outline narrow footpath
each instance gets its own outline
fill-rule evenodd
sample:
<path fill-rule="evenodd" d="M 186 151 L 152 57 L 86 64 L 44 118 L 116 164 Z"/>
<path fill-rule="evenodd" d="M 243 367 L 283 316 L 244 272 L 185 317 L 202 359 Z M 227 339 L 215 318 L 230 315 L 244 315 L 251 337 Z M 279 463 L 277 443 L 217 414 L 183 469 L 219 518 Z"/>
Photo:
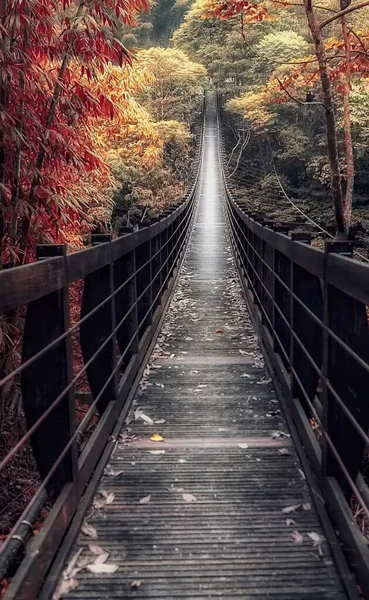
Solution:
<path fill-rule="evenodd" d="M 216 599 L 342 600 L 346 597 L 340 577 L 335 566 L 277 400 L 264 366 L 237 277 L 224 218 L 218 153 L 215 107 L 209 102 L 206 118 L 203 166 L 198 211 L 191 241 L 172 302 L 128 419 L 87 519 L 88 524 L 96 529 L 98 540 L 81 533 L 73 553 L 81 549 L 80 564 L 92 564 L 103 550 L 110 554 L 106 564 L 115 565 L 112 573 L 93 573 L 84 568 L 75 575 L 76 588 L 65 597 L 72 600 L 159 599 Z M 155 433 L 159 441 L 150 440 Z"/>

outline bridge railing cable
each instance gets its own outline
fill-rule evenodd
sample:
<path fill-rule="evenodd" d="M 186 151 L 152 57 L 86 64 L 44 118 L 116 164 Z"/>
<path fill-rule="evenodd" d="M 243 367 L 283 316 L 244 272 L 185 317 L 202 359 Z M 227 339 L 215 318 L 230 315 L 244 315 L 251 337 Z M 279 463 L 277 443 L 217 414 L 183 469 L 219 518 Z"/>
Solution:
<path fill-rule="evenodd" d="M 223 167 L 224 192 L 226 197 L 226 214 L 233 247 L 249 308 L 257 329 L 261 345 L 288 420 L 308 458 L 320 489 L 321 496 L 344 546 L 350 563 L 365 597 L 369 596 L 369 490 L 364 474 L 368 472 L 369 452 L 369 404 L 367 394 L 369 385 L 369 265 L 353 258 L 352 247 L 349 243 L 330 241 L 325 243 L 324 251 L 311 246 L 311 236 L 305 232 L 295 232 L 288 225 L 274 229 L 272 224 L 259 215 L 250 215 L 247 200 L 233 199 L 225 168 Z M 221 164 L 226 165 L 225 149 L 220 145 Z"/>
<path fill-rule="evenodd" d="M 144 361 L 155 341 L 158 327 L 171 292 L 190 234 L 195 213 L 202 155 L 202 132 L 195 159 L 194 180 L 184 198 L 155 220 L 140 224 L 140 229 L 133 232 L 124 230 L 116 240 L 105 234 L 92 235 L 92 248 L 68 255 L 63 245 L 45 245 L 37 247 L 38 262 L 0 272 L 0 314 L 10 320 L 20 307 L 25 307 L 26 314 L 22 340 L 22 358 L 19 365 L 0 379 L 0 394 L 13 381 L 21 391 L 26 430 L 0 460 L 0 481 L 5 486 L 11 481 L 14 462 L 23 452 L 32 452 L 41 481 L 31 499 L 25 506 L 0 547 L 0 581 L 12 574 L 16 563 L 24 556 L 5 597 L 31 600 L 37 597 L 39 587 L 105 448 L 116 441 L 109 439 L 119 416 L 128 410 L 132 392 L 144 366 Z M 83 279 L 83 291 L 80 303 L 80 318 L 71 326 L 70 307 L 70 285 Z M 81 381 L 88 390 L 84 395 L 88 401 L 81 421 L 77 423 L 75 389 Z M 37 519 L 46 503 L 49 513 L 38 536 L 32 537 Z M 76 361 L 71 348 L 74 334 L 79 334 L 81 356 Z M 96 424 L 91 434 L 89 429 L 94 419 Z"/>

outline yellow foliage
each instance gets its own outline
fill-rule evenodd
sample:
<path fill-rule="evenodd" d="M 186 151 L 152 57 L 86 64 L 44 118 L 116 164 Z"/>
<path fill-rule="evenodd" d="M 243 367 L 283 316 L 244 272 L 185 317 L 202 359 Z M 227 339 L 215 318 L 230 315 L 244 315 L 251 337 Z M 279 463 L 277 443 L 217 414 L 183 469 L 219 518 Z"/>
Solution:
<path fill-rule="evenodd" d="M 159 137 L 163 143 L 186 143 L 190 141 L 192 137 L 190 132 L 188 128 L 185 123 L 173 120 L 167 121 L 160 121 L 155 124 L 155 128 L 157 132 Z"/>
<path fill-rule="evenodd" d="M 256 129 L 264 128 L 273 121 L 274 115 L 268 108 L 264 90 L 259 92 L 249 92 L 239 97 L 228 101 L 227 105 L 227 109 L 241 116 L 251 123 L 252 129 Z"/>

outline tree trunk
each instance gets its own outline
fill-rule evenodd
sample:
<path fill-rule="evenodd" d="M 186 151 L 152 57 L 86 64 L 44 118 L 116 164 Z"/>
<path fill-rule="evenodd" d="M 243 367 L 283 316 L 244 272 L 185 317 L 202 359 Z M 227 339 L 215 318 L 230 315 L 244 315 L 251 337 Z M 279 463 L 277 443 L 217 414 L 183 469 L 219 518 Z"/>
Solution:
<path fill-rule="evenodd" d="M 346 173 L 347 183 L 344 206 L 344 218 L 347 231 L 351 222 L 352 207 L 355 169 L 354 168 L 354 159 L 352 138 L 350 108 L 351 70 L 351 54 L 349 34 L 346 17 L 342 15 L 341 19 L 342 31 L 345 49 L 345 71 L 343 79 L 343 95 L 344 117 L 344 126 L 345 146 L 347 169 Z M 341 0 L 341 9 L 343 9 L 343 1 Z"/>
<path fill-rule="evenodd" d="M 312 0 L 304 0 L 304 5 L 309 27 L 311 31 L 320 72 L 321 85 L 323 94 L 326 118 L 327 140 L 331 177 L 331 186 L 333 206 L 336 224 L 336 237 L 342 239 L 347 239 L 347 231 L 344 217 L 342 191 L 341 182 L 337 141 L 337 133 L 336 124 L 333 106 L 332 91 L 328 72 L 327 59 L 320 30 L 319 24 L 312 5 Z"/>

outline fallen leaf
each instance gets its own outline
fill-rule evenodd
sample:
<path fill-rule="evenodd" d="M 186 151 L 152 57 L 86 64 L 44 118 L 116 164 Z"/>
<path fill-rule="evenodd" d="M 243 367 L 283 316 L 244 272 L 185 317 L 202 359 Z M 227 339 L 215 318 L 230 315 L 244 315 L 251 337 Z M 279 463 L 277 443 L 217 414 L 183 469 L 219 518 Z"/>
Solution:
<path fill-rule="evenodd" d="M 154 455 L 158 455 L 165 454 L 166 451 L 164 450 L 150 450 L 149 453 Z"/>
<path fill-rule="evenodd" d="M 288 455 L 290 454 L 287 448 L 283 448 L 279 449 L 279 454 L 284 455 L 282 456 Z"/>
<path fill-rule="evenodd" d="M 177 487 L 172 485 L 168 488 L 168 491 L 173 492 L 184 492 L 184 488 L 180 487 Z"/>
<path fill-rule="evenodd" d="M 189 503 L 198 501 L 197 500 L 196 497 L 191 494 L 187 493 L 184 493 L 182 496 L 185 501 Z"/>
<path fill-rule="evenodd" d="M 244 378 L 251 378 L 251 376 L 250 375 L 245 373 L 246 374 L 242 374 L 241 377 Z"/>
<path fill-rule="evenodd" d="M 160 388 L 164 388 L 165 387 L 164 384 L 160 383 L 155 383 L 155 387 L 156 386 Z"/>
<path fill-rule="evenodd" d="M 160 442 L 164 441 L 163 437 L 159 434 L 155 433 L 150 438 L 150 440 L 156 442 Z"/>
<path fill-rule="evenodd" d="M 308 503 L 303 503 L 302 506 L 303 510 L 306 511 L 311 510 L 311 503 L 307 502 Z"/>
<path fill-rule="evenodd" d="M 289 514 L 296 511 L 301 505 L 302 504 L 296 504 L 298 505 L 294 505 L 288 506 L 282 509 L 282 513 L 287 514 Z"/>
<path fill-rule="evenodd" d="M 176 356 L 173 352 L 171 355 L 170 353 L 169 359 L 172 359 Z"/>
<path fill-rule="evenodd" d="M 324 541 L 324 537 L 319 534 L 315 532 L 311 532 L 307 534 L 308 536 L 313 542 L 314 547 L 319 546 L 321 546 Z"/>
<path fill-rule="evenodd" d="M 92 545 L 92 544 L 88 546 L 88 547 L 91 553 L 98 555 L 106 553 L 106 551 L 101 547 L 97 545 Z"/>
<path fill-rule="evenodd" d="M 105 563 L 103 564 L 90 564 L 86 566 L 87 570 L 93 573 L 98 574 L 111 574 L 116 572 L 119 568 L 119 566 L 111 563 Z"/>
<path fill-rule="evenodd" d="M 286 433 L 282 431 L 277 431 L 272 434 L 272 438 L 275 439 L 279 438 L 279 437 L 287 439 L 291 437 L 291 435 Z"/>
<path fill-rule="evenodd" d="M 113 493 L 109 493 L 107 497 L 106 498 L 106 504 L 108 505 L 113 503 L 115 498 L 115 494 Z"/>
<path fill-rule="evenodd" d="M 150 502 L 151 496 L 152 495 L 149 495 L 139 500 L 139 504 L 146 504 Z"/>
<path fill-rule="evenodd" d="M 179 458 L 178 463 L 182 464 L 187 462 L 186 459 L 180 459 Z"/>
<path fill-rule="evenodd" d="M 82 524 L 81 531 L 84 535 L 93 539 L 98 539 L 98 535 L 96 530 L 92 525 L 88 524 L 86 522 Z"/>
<path fill-rule="evenodd" d="M 108 496 L 109 495 L 107 491 L 103 489 L 101 490 L 100 491 L 99 489 L 98 494 L 102 496 L 106 499 Z"/>
<path fill-rule="evenodd" d="M 299 472 L 302 479 L 302 480 L 306 480 L 306 477 L 304 473 L 301 469 L 298 469 Z"/>
<path fill-rule="evenodd" d="M 286 519 L 285 523 L 286 523 L 287 526 L 294 525 L 295 523 L 296 522 L 292 519 Z"/>
<path fill-rule="evenodd" d="M 148 416 L 143 413 L 140 408 L 137 408 L 134 413 L 135 419 L 137 420 L 140 418 L 144 421 L 151 425 L 155 422 Z"/>
<path fill-rule="evenodd" d="M 58 585 L 58 586 L 52 597 L 52 600 L 59 600 L 66 595 L 71 591 L 77 589 L 79 584 L 77 580 L 73 578 L 70 578 L 66 580 L 62 579 Z"/>
<path fill-rule="evenodd" d="M 249 448 L 249 444 L 245 443 L 238 443 L 238 447 L 242 449 L 246 449 Z"/>
<path fill-rule="evenodd" d="M 303 537 L 296 529 L 291 535 L 295 543 L 299 544 L 303 543 Z"/>
<path fill-rule="evenodd" d="M 247 352 L 245 350 L 241 349 L 239 349 L 239 353 L 242 355 L 247 355 Z"/>
<path fill-rule="evenodd" d="M 141 586 L 142 582 L 139 580 L 133 580 L 131 583 L 131 587 L 133 588 L 137 588 Z"/>
<path fill-rule="evenodd" d="M 223 330 L 221 329 L 217 329 L 216 332 L 218 334 L 223 333 Z"/>
<path fill-rule="evenodd" d="M 73 577 L 73 574 L 75 570 L 75 567 L 79 560 L 83 550 L 81 547 L 74 555 L 69 562 L 66 568 L 63 573 L 63 578 L 66 579 Z"/>
<path fill-rule="evenodd" d="M 157 420 L 153 423 L 158 424 L 165 424 L 166 422 L 166 420 L 164 419 L 161 419 Z"/>
<path fill-rule="evenodd" d="M 113 469 L 105 469 L 104 474 L 104 475 L 113 477 L 117 477 L 124 473 L 124 470 L 116 471 Z"/>
<path fill-rule="evenodd" d="M 99 554 L 96 558 L 94 562 L 95 565 L 100 564 L 105 564 L 109 557 L 109 553 L 108 552 L 104 552 L 104 553 Z"/>
<path fill-rule="evenodd" d="M 263 378 L 263 379 L 255 383 L 258 385 L 270 384 L 272 381 L 272 379 L 271 378 L 265 379 L 267 378 Z"/>
<path fill-rule="evenodd" d="M 86 568 L 87 565 L 91 563 L 91 557 L 87 556 L 83 556 L 78 560 L 77 565 L 80 571 L 81 570 L 85 568 Z"/>

